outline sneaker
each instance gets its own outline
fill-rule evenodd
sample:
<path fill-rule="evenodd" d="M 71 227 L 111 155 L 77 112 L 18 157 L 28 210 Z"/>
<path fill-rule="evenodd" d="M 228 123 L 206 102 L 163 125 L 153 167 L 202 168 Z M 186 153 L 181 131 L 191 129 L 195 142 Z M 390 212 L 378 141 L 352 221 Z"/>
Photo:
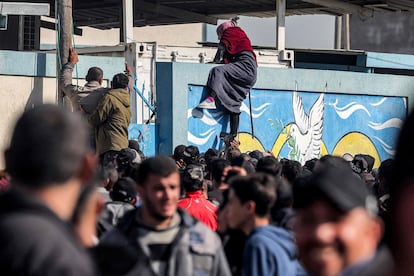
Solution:
<path fill-rule="evenodd" d="M 208 97 L 202 102 L 197 106 L 198 108 L 207 109 L 216 109 L 215 101 L 213 97 L 210 96 Z"/>

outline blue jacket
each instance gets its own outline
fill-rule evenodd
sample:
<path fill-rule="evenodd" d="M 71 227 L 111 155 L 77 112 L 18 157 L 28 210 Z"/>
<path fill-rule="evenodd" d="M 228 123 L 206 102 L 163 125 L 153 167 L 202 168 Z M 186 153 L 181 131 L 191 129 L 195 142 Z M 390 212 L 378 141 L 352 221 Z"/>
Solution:
<path fill-rule="evenodd" d="M 296 246 L 294 242 L 293 235 L 284 229 L 270 225 L 266 226 L 255 228 L 248 238 L 244 249 L 242 275 L 249 276 L 260 276 L 264 275 L 269 276 L 277 276 L 306 275 L 306 274 L 297 259 L 297 253 Z"/>

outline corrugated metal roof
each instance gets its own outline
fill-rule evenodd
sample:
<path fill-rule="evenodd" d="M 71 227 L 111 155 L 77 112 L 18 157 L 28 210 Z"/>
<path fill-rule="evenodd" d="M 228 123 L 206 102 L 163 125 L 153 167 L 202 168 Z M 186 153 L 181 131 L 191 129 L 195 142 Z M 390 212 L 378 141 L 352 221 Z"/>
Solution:
<path fill-rule="evenodd" d="M 271 17 L 276 15 L 276 0 L 156 0 L 154 1 L 134 0 L 134 26 L 140 26 L 187 23 L 201 22 L 214 24 L 217 19 L 226 19 L 238 15 L 243 15 L 259 17 Z M 340 15 L 346 13 L 358 14 L 363 17 L 373 16 L 377 12 L 405 12 L 414 11 L 414 1 L 408 0 L 298 0 L 286 0 L 287 4 L 286 15 L 297 15 L 320 14 Z M 122 11 L 122 0 L 73 0 L 73 15 L 75 26 L 90 26 L 102 29 L 111 28 L 120 26 L 120 15 Z M 21 1 L 17 0 L 2 2 L 49 2 L 51 5 L 51 16 L 54 17 L 54 0 Z"/>

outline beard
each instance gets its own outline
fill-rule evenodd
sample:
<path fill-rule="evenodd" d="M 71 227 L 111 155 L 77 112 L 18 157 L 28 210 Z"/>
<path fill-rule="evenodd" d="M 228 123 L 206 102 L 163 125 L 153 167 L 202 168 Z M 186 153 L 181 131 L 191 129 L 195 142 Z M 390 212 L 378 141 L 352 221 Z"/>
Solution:
<path fill-rule="evenodd" d="M 170 215 L 165 215 L 157 211 L 156 205 L 151 202 L 146 196 L 142 196 L 143 205 L 144 205 L 147 212 L 151 217 L 157 221 L 161 222 L 173 217 L 174 214 Z"/>

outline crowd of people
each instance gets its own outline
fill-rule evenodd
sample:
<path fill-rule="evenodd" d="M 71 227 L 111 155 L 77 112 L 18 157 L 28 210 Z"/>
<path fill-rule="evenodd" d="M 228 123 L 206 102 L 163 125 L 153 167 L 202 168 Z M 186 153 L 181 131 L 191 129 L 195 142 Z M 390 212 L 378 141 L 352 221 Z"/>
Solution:
<path fill-rule="evenodd" d="M 71 112 L 54 105 L 41 105 L 25 111 L 17 121 L 10 143 L 4 154 L 6 167 L 0 176 L 0 275 L 198 275 L 281 275 L 319 275 L 323 276 L 346 275 L 414 275 L 411 260 L 414 256 L 414 226 L 412 219 L 414 196 L 414 165 L 411 156 L 414 152 L 414 113 L 409 116 L 401 130 L 395 159 L 383 160 L 378 168 L 373 168 L 375 160 L 367 154 L 336 156 L 328 155 L 308 161 L 303 165 L 296 161 L 276 157 L 269 152 L 254 151 L 241 153 L 237 139 L 226 139 L 223 152 L 212 148 L 203 153 L 194 145 L 177 145 L 171 156 L 144 156 L 135 140 L 128 140 L 130 67 L 126 66 L 126 73 L 114 75 L 110 89 L 101 87 L 103 72 L 95 66 L 88 71 L 86 87 L 71 85 L 71 71 L 79 59 L 72 49 L 69 62 L 64 65 L 62 83 L 75 112 Z M 249 65 L 255 58 L 245 53 Z"/>
<path fill-rule="evenodd" d="M 379 169 L 373 169 L 373 158 L 362 153 L 351 158 L 327 155 L 302 165 L 296 161 L 275 158 L 271 153 L 256 151 L 241 154 L 236 140 L 228 144 L 224 152 L 211 149 L 201 154 L 196 146 L 178 145 L 171 156 L 144 157 L 135 141 L 129 141 L 128 146 L 117 152 L 113 161 L 102 164 L 90 144 L 89 135 L 90 126 L 82 115 L 66 111 L 54 105 L 44 105 L 25 112 L 17 122 L 9 147 L 5 153 L 7 185 L 3 186 L 0 196 L 0 275 L 411 275 L 410 258 L 414 252 L 411 241 L 411 194 L 410 153 L 414 114 L 408 119 L 402 131 L 396 158 L 382 161 Z"/>

